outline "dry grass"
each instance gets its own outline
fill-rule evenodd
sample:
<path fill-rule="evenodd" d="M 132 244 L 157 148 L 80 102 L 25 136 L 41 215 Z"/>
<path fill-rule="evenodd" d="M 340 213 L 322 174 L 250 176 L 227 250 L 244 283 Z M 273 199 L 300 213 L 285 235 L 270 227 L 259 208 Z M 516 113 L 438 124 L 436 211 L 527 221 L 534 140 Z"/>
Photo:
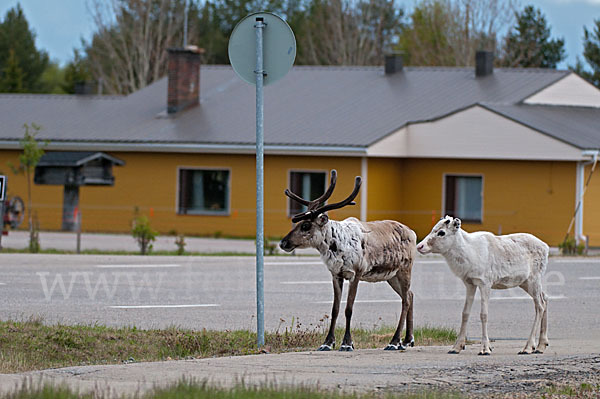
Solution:
<path fill-rule="evenodd" d="M 541 397 L 545 399 L 573 398 L 582 399 L 595 399 L 600 398 L 600 385 L 598 384 L 582 383 L 578 385 L 572 384 L 563 384 L 553 385 L 547 388 L 545 392 L 541 394 Z"/>
<path fill-rule="evenodd" d="M 38 320 L 10 321 L 0 322 L 0 373 L 11 373 L 67 366 L 178 359 L 255 354 L 261 352 L 256 346 L 256 333 L 247 330 L 225 331 L 200 330 L 196 331 L 177 328 L 169 328 L 161 330 L 141 330 L 134 327 L 114 328 L 98 325 L 47 325 Z M 271 352 L 313 350 L 321 344 L 324 338 L 323 325 L 306 328 L 297 322 L 286 328 L 280 327 L 277 331 L 265 333 L 265 349 Z M 386 327 L 380 327 L 372 330 L 354 329 L 353 335 L 356 348 L 376 348 L 386 346 L 394 329 Z M 453 330 L 430 328 L 423 328 L 415 330 L 416 345 L 451 344 L 457 336 Z M 336 331 L 337 342 L 341 342 L 343 330 Z"/>
<path fill-rule="evenodd" d="M 151 399 L 460 399 L 465 397 L 460 394 L 436 391 L 425 391 L 405 393 L 344 393 L 328 390 L 321 390 L 317 387 L 296 386 L 294 387 L 278 386 L 272 383 L 259 386 L 248 386 L 241 384 L 232 388 L 223 388 L 212 386 L 207 383 L 184 379 L 166 388 L 157 388 L 145 393 L 139 393 L 132 396 L 124 396 L 120 398 Z M 112 396 L 104 390 L 97 388 L 92 392 L 78 393 L 64 386 L 40 385 L 29 382 L 24 383 L 16 392 L 0 396 L 3 399 L 74 399 L 78 398 L 91 399 L 104 399 Z"/>

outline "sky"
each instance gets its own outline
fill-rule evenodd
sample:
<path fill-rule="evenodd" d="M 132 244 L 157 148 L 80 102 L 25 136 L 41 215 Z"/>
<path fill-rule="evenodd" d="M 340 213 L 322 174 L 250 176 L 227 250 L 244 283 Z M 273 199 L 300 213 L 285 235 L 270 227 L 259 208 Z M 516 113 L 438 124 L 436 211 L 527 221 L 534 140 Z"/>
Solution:
<path fill-rule="evenodd" d="M 64 65 L 72 59 L 73 49 L 81 47 L 81 38 L 89 39 L 93 32 L 93 23 L 87 5 L 90 0 L 0 0 L 0 19 L 4 19 L 6 12 L 20 2 L 30 26 L 36 34 L 36 43 L 38 47 L 47 51 L 52 59 Z M 567 55 L 567 59 L 560 64 L 558 68 L 565 69 L 570 65 L 574 65 L 578 55 L 582 60 L 583 47 L 582 40 L 584 25 L 591 31 L 594 19 L 600 19 L 600 0 L 519 0 L 522 6 L 531 4 L 542 10 L 550 26 L 553 38 L 564 38 Z M 414 0 L 395 0 L 399 4 L 409 9 L 414 4 Z"/>

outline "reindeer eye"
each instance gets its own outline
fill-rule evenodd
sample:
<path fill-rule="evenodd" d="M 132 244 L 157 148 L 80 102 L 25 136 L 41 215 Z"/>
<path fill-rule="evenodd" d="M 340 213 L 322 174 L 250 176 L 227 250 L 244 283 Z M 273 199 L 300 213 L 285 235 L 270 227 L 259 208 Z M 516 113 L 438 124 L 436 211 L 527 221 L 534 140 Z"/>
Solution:
<path fill-rule="evenodd" d="M 311 224 L 310 222 L 303 222 L 301 226 L 301 231 L 303 231 L 305 232 L 310 230 L 312 225 Z"/>
<path fill-rule="evenodd" d="M 440 237 L 445 235 L 445 232 L 443 231 L 439 231 L 437 234 L 437 236 L 441 236 Z"/>

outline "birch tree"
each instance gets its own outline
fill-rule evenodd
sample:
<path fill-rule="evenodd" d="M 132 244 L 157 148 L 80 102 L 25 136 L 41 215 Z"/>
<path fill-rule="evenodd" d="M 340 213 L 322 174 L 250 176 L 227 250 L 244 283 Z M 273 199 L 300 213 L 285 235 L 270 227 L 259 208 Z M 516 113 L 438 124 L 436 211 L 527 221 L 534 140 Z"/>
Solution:
<path fill-rule="evenodd" d="M 422 0 L 416 6 L 410 16 L 411 21 L 401 36 L 398 48 L 406 54 L 407 63 L 412 65 L 431 66 L 470 66 L 474 65 L 476 51 L 483 50 L 498 52 L 499 35 L 503 27 L 512 24 L 515 19 L 515 0 Z"/>
<path fill-rule="evenodd" d="M 491 51 L 498 53 L 501 40 L 499 36 L 504 27 L 512 25 L 515 20 L 516 0 L 455 0 L 450 3 L 450 13 L 454 18 L 454 22 L 451 26 L 450 39 L 452 45 L 457 66 L 474 66 L 476 51 L 481 50 Z"/>
<path fill-rule="evenodd" d="M 299 47 L 302 46 L 302 58 L 299 63 L 325 65 L 382 65 L 384 52 L 391 50 L 403 26 L 403 10 L 395 5 L 394 0 L 360 0 L 356 1 L 342 0 L 313 0 L 305 20 L 304 35 L 299 38 Z"/>
<path fill-rule="evenodd" d="M 94 79 L 102 81 L 104 92 L 125 94 L 137 91 L 166 74 L 167 62 L 167 47 L 182 46 L 184 12 L 185 0 L 90 0 L 90 8 L 96 31 L 89 43 L 84 43 L 86 53 Z"/>

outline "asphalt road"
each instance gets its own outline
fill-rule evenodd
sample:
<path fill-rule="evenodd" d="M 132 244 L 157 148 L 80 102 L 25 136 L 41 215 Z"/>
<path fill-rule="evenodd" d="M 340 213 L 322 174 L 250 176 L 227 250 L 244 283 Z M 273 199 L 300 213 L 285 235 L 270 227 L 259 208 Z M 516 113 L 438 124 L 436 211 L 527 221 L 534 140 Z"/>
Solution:
<path fill-rule="evenodd" d="M 140 328 L 161 328 L 174 325 L 195 329 L 252 329 L 256 328 L 255 262 L 253 257 L 163 257 L 0 254 L 0 318 L 4 320 L 38 317 L 49 323 L 99 323 L 113 326 L 134 325 Z M 330 313 L 332 294 L 330 275 L 318 257 L 267 257 L 265 268 L 265 324 L 267 330 L 286 329 L 301 323 L 301 328 L 320 328 L 324 326 L 323 316 Z M 600 343 L 600 258 L 551 258 L 546 276 L 546 291 L 549 295 L 549 340 L 575 338 Z M 464 297 L 464 286 L 450 271 L 441 257 L 418 258 L 413 270 L 413 291 L 415 295 L 415 326 L 446 326 L 458 329 Z M 493 291 L 489 312 L 489 334 L 494 339 L 525 339 L 530 330 L 534 312 L 532 300 L 520 289 Z M 369 328 L 375 325 L 395 325 L 400 312 L 399 298 L 386 283 L 360 283 L 352 325 Z M 478 296 L 473 308 L 469 329 L 469 338 L 478 338 L 480 334 Z"/>

